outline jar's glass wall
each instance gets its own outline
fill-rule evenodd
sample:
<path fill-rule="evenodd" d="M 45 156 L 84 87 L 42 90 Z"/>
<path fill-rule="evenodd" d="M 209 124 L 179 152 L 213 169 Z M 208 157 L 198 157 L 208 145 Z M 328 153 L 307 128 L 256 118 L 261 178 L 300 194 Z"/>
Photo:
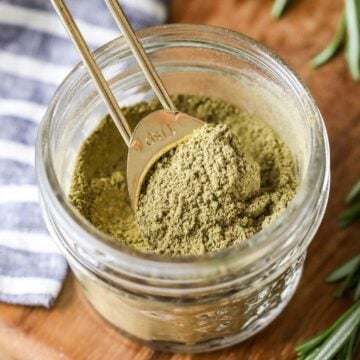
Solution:
<path fill-rule="evenodd" d="M 304 254 L 290 265 L 279 275 L 274 278 L 268 278 L 261 288 L 254 288 L 245 294 L 233 288 L 225 293 L 221 293 L 214 297 L 180 299 L 155 297 L 143 297 L 142 294 L 130 293 L 121 288 L 109 286 L 92 275 L 82 267 L 72 261 L 72 269 L 83 288 L 87 298 L 94 308 L 111 324 L 127 336 L 139 342 L 158 350 L 175 352 L 194 353 L 209 351 L 230 346 L 244 340 L 258 332 L 268 325 L 287 305 L 295 291 L 301 276 L 303 266 Z M 268 269 L 269 275 L 275 268 Z"/>
<path fill-rule="evenodd" d="M 184 93 L 216 97 L 243 108 L 268 122 L 289 146 L 296 160 L 298 178 L 303 192 L 311 193 L 317 187 L 319 192 L 309 197 L 305 210 L 301 204 L 293 208 L 292 219 L 296 218 L 297 212 L 306 211 L 307 219 L 300 224 L 292 224 L 290 217 L 285 213 L 279 228 L 289 221 L 288 227 L 275 234 L 268 232 L 274 238 L 262 247 L 257 248 L 255 243 L 249 246 L 247 256 L 236 248 L 230 256 L 221 253 L 208 263 L 199 258 L 192 264 L 160 263 L 130 255 L 114 258 L 115 252 L 102 247 L 104 241 L 81 221 L 67 212 L 67 202 L 58 193 L 68 194 L 76 158 L 82 143 L 97 126 L 107 111 L 82 66 L 76 70 L 56 95 L 44 120 L 38 144 L 39 180 L 43 211 L 49 230 L 63 251 L 90 301 L 98 312 L 127 335 L 147 344 L 164 350 L 194 352 L 210 350 L 231 345 L 250 336 L 268 324 L 285 306 L 293 294 L 300 278 L 307 245 L 311 240 L 323 214 L 328 192 L 328 157 L 326 145 L 326 134 L 312 99 L 280 61 L 248 39 L 213 28 L 191 27 L 184 33 L 171 26 L 156 30 L 156 35 L 149 34 L 143 40 L 170 93 Z M 124 44 L 115 42 L 102 49 L 97 55 L 98 62 L 112 85 L 120 104 L 124 106 L 153 98 L 153 94 Z M 317 153 L 316 165 L 318 174 L 308 174 L 312 153 Z M 53 168 L 56 181 L 49 179 L 49 168 Z M 302 182 L 313 177 L 312 187 Z M 189 285 L 185 273 L 193 276 Z M 284 249 L 274 243 L 287 244 Z M 54 183 L 60 187 L 54 190 Z"/>

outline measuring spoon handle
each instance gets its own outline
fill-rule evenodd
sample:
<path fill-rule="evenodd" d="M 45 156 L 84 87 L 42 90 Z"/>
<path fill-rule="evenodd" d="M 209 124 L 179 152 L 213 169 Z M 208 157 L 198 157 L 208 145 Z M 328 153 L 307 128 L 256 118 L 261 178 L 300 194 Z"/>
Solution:
<path fill-rule="evenodd" d="M 117 0 L 105 0 L 105 2 L 113 16 L 114 19 L 120 29 L 132 52 L 145 75 L 151 87 L 165 110 L 177 111 L 163 83 L 149 58 L 146 53 L 141 43 L 137 37 L 132 27 L 122 9 L 121 6 Z"/>
<path fill-rule="evenodd" d="M 69 10 L 66 5 L 64 0 L 50 0 L 69 35 L 70 38 L 79 52 L 83 62 L 87 68 L 99 92 L 103 99 L 114 122 L 125 142 L 129 147 L 131 135 L 131 129 L 115 97 L 90 51 L 84 39 Z"/>

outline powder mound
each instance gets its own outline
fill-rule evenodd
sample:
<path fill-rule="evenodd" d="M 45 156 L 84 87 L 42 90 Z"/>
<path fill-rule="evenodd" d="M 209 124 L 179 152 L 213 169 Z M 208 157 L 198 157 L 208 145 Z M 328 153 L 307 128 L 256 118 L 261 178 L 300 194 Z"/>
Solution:
<path fill-rule="evenodd" d="M 206 125 L 195 131 L 189 140 L 181 144 L 161 158 L 153 167 L 145 180 L 140 197 L 136 219 L 141 232 L 148 243 L 148 247 L 154 252 L 162 254 L 181 255 L 195 255 L 219 250 L 245 240 L 252 235 L 247 228 L 252 217 L 258 217 L 263 211 L 269 201 L 268 197 L 260 195 L 261 182 L 260 167 L 251 157 L 242 151 L 238 138 L 234 136 L 226 125 Z M 256 204 L 251 201 L 257 197 Z"/>

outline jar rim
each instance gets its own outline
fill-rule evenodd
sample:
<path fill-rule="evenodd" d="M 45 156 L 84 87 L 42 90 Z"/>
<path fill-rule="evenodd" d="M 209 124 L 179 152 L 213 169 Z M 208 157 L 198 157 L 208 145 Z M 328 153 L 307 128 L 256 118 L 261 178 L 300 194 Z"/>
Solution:
<path fill-rule="evenodd" d="M 247 265 L 252 262 L 256 253 L 256 259 L 269 252 L 274 246 L 283 248 L 289 245 L 293 239 L 287 244 L 278 243 L 284 238 L 283 234 L 297 228 L 301 223 L 308 210 L 310 205 L 316 203 L 320 196 L 325 194 L 326 200 L 328 195 L 329 161 L 329 147 L 326 131 L 322 117 L 309 91 L 291 68 L 276 54 L 264 45 L 242 34 L 224 28 L 205 25 L 177 24 L 170 24 L 157 26 L 141 30 L 137 32 L 141 39 L 146 40 L 145 47 L 149 46 L 163 37 L 170 34 L 182 35 L 181 41 L 193 39 L 196 34 L 203 34 L 217 36 L 237 41 L 239 46 L 244 45 L 251 48 L 279 73 L 282 79 L 291 85 L 316 125 L 318 134 L 311 133 L 311 147 L 323 149 L 324 156 L 322 169 L 313 169 L 318 154 L 311 149 L 307 166 L 305 172 L 308 176 L 300 183 L 294 198 L 280 216 L 262 230 L 241 244 L 212 253 L 208 253 L 201 255 L 171 257 L 166 255 L 146 254 L 114 241 L 111 236 L 99 231 L 77 212 L 68 200 L 59 183 L 51 159 L 48 137 L 53 112 L 61 98 L 65 96 L 67 89 L 76 79 L 78 73 L 85 69 L 81 63 L 75 66 L 58 88 L 49 104 L 48 109 L 41 122 L 36 145 L 36 165 L 39 187 L 47 194 L 47 199 L 57 210 L 73 229 L 81 234 L 84 241 L 112 257 L 119 264 L 132 263 L 145 269 L 150 266 L 155 267 L 166 268 L 166 272 L 193 271 L 195 264 L 198 270 L 225 263 L 240 262 Z M 124 39 L 118 38 L 101 47 L 94 52 L 95 58 L 102 57 L 113 49 L 126 48 Z M 326 206 L 313 225 L 316 231 L 320 223 Z"/>

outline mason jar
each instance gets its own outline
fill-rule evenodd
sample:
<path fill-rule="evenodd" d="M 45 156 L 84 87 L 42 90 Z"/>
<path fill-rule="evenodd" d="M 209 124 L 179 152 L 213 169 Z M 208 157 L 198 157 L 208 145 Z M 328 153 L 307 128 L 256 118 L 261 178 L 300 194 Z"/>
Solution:
<path fill-rule="evenodd" d="M 61 250 L 94 309 L 126 336 L 159 350 L 178 352 L 201 352 L 223 348 L 242 341 L 260 331 L 278 316 L 294 294 L 302 272 L 306 251 L 318 228 L 324 213 L 329 191 L 329 151 L 326 130 L 317 106 L 309 92 L 294 73 L 279 57 L 266 47 L 239 33 L 216 27 L 183 24 L 155 27 L 137 32 L 170 93 L 203 95 L 220 99 L 246 110 L 267 122 L 279 135 L 292 151 L 299 185 L 294 199 L 275 221 L 244 243 L 218 252 L 198 256 L 178 257 L 144 254 L 123 245 L 95 228 L 69 203 L 68 195 L 75 164 L 81 145 L 97 126 L 107 111 L 83 65 L 78 65 L 58 88 L 40 125 L 36 150 L 36 165 L 43 215 L 51 235 Z M 95 58 L 109 82 L 120 104 L 125 106 L 152 99 L 154 95 L 124 41 L 121 37 L 95 51 Z"/>

